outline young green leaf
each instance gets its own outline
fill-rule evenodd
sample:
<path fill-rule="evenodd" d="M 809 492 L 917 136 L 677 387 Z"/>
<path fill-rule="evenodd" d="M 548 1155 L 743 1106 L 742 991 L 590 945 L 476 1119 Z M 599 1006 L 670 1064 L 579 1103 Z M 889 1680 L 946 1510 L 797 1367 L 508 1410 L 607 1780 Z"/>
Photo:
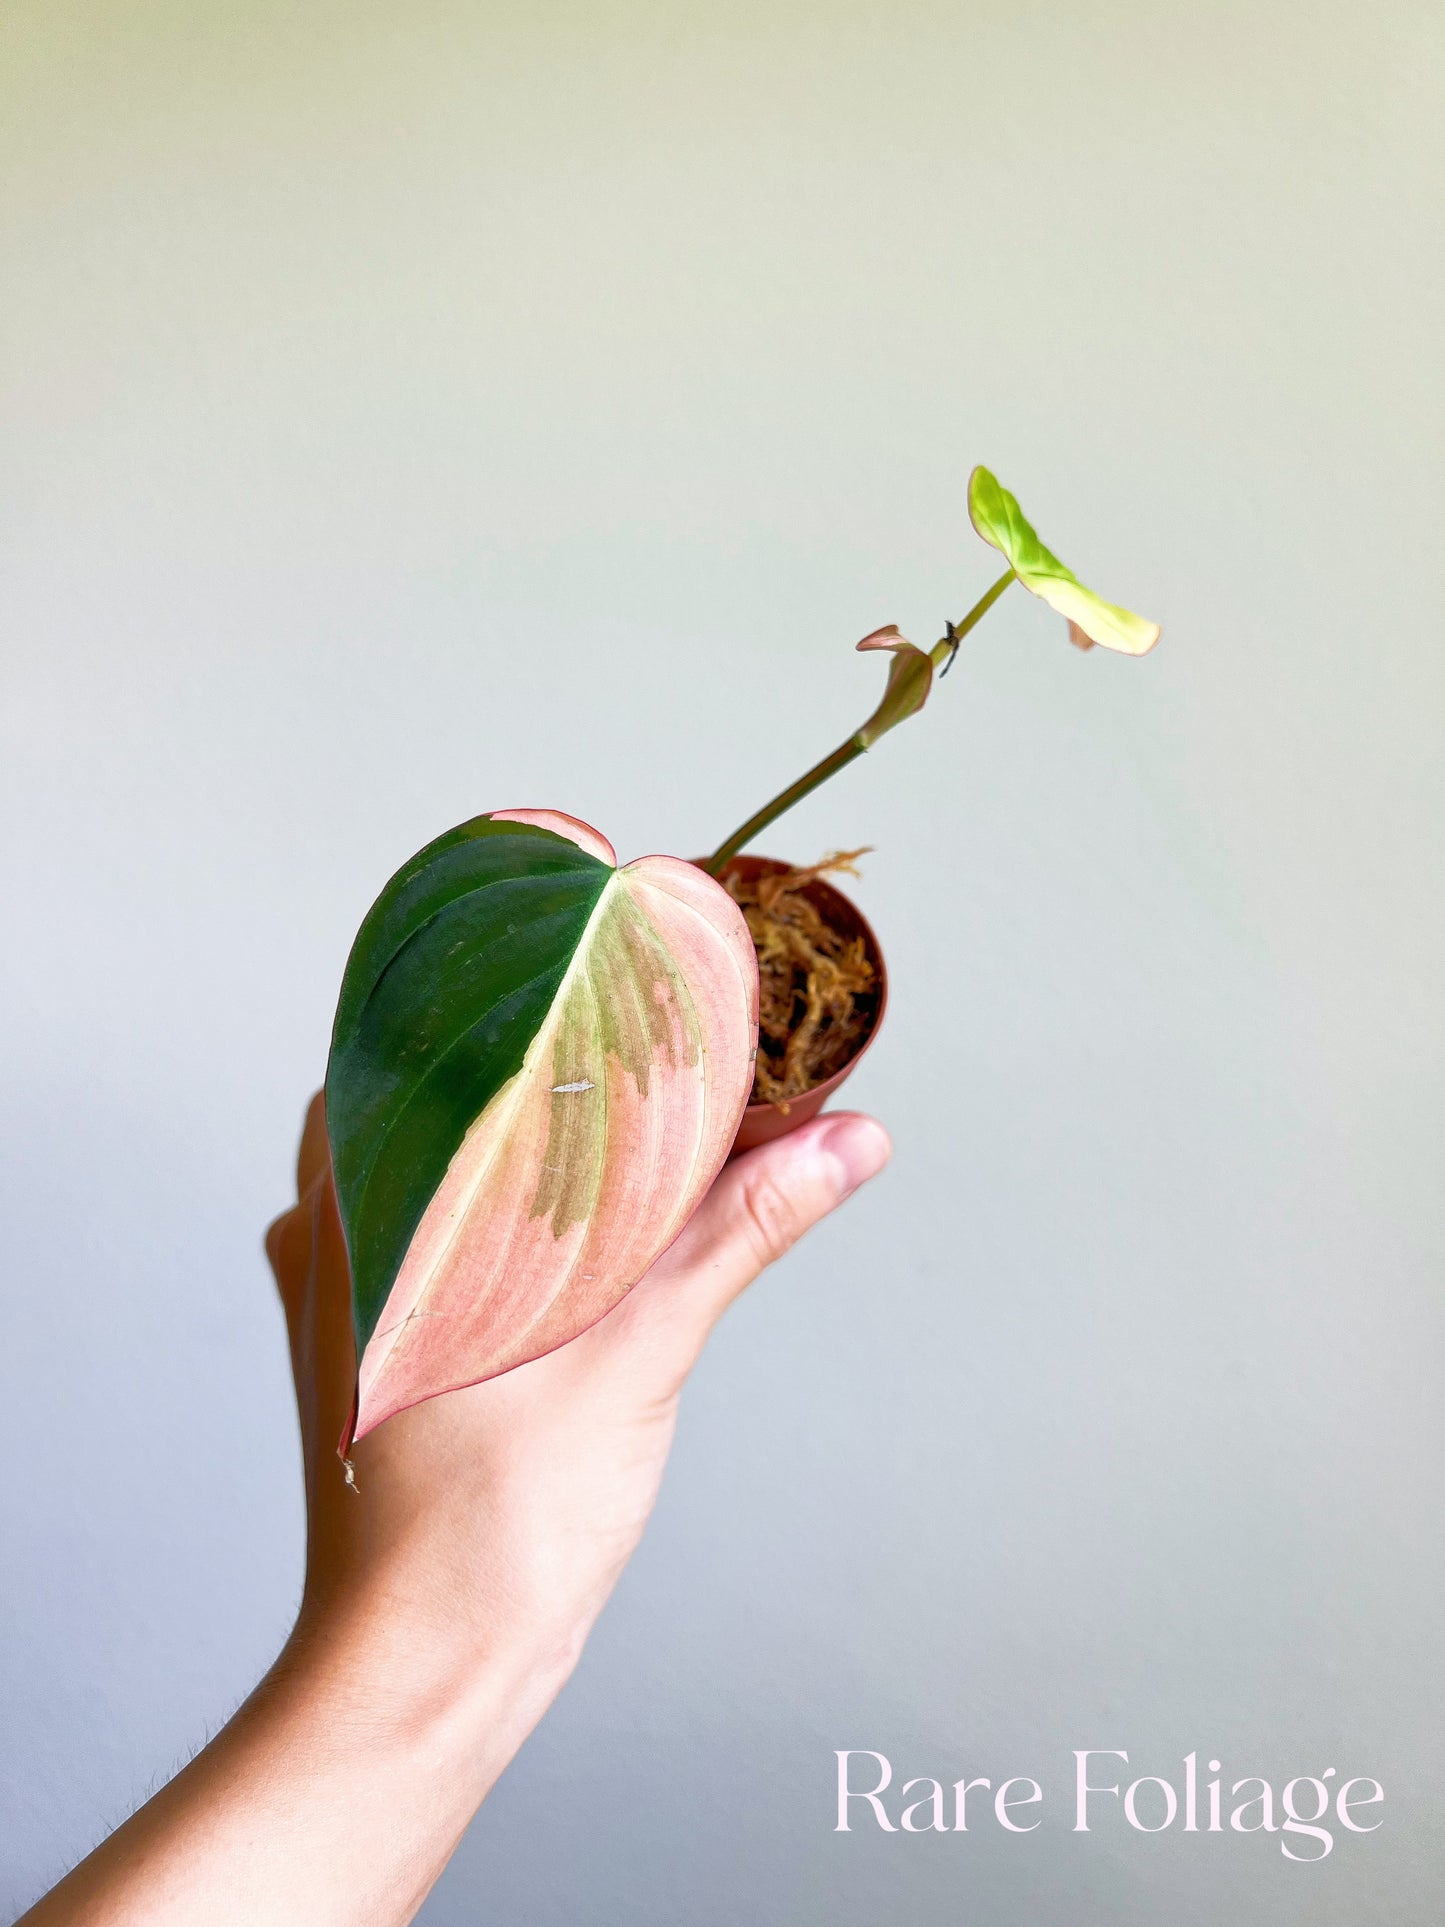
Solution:
<path fill-rule="evenodd" d="M 732 897 L 697 868 L 672 857 L 646 857 L 621 868 L 599 833 L 560 812 L 518 810 L 477 817 L 429 844 L 391 879 L 363 923 L 345 970 L 327 1073 L 326 1104 L 335 1178 L 351 1266 L 359 1378 L 354 1437 L 423 1399 L 494 1376 L 558 1347 L 604 1316 L 678 1234 L 728 1154 L 752 1083 L 758 1000 L 757 962 L 745 923 Z"/>
<path fill-rule="evenodd" d="M 1151 649 L 1159 638 L 1161 628 L 1130 611 L 1107 602 L 1088 589 L 1042 543 L 1014 497 L 987 469 L 979 466 L 971 473 L 968 498 L 969 516 L 978 535 L 1004 556 L 1022 584 L 1068 620 L 1070 640 L 1085 650 L 1096 644 L 1137 657 Z"/>

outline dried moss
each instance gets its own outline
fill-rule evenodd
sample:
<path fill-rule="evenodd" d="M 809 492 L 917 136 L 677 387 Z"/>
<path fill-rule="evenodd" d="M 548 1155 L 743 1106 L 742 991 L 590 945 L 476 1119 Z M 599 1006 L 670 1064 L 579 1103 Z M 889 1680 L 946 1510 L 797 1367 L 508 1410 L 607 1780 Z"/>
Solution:
<path fill-rule="evenodd" d="M 856 876 L 855 860 L 864 850 L 832 854 L 817 865 L 747 879 L 730 872 L 722 880 L 744 913 L 757 954 L 760 974 L 760 1034 L 752 1102 L 770 1102 L 786 1114 L 790 1101 L 835 1074 L 856 1052 L 869 1034 L 878 1003 L 875 973 L 862 937 L 845 934 L 827 921 L 806 889 L 810 882 L 833 872 Z"/>

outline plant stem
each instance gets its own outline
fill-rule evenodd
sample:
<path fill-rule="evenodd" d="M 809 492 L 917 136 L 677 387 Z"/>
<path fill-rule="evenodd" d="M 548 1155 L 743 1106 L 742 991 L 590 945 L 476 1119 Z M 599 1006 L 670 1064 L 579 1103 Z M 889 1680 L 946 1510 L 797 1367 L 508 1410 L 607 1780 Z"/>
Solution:
<path fill-rule="evenodd" d="M 985 593 L 958 624 L 952 626 L 950 633 L 941 638 L 930 652 L 936 667 L 942 667 L 947 655 L 951 654 L 962 639 L 989 611 L 1016 577 L 1011 567 Z"/>
<path fill-rule="evenodd" d="M 709 874 L 716 876 L 734 855 L 785 811 L 866 751 L 855 735 L 851 737 L 763 807 L 718 848 L 703 866 Z"/>
<path fill-rule="evenodd" d="M 868 748 L 857 732 L 764 806 L 735 831 L 702 865 L 710 875 L 717 876 L 733 856 L 792 806 L 862 754 Z M 1015 578 L 1011 568 L 989 588 L 962 620 L 935 644 L 930 654 L 936 669 L 943 667 L 955 652 L 959 642 L 984 616 Z"/>

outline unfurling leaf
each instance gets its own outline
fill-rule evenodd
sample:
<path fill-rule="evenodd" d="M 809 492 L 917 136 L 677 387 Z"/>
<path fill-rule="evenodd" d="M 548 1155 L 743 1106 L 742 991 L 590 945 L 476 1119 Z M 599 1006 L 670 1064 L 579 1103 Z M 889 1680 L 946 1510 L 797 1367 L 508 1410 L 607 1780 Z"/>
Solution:
<path fill-rule="evenodd" d="M 1086 650 L 1096 643 L 1128 655 L 1141 656 L 1153 647 L 1161 633 L 1159 626 L 1104 600 L 1089 590 L 1045 547 L 1022 512 L 1016 499 L 985 467 L 975 467 L 969 480 L 969 516 L 977 533 L 1006 558 L 1021 584 L 1068 620 L 1070 640 Z"/>
<path fill-rule="evenodd" d="M 346 965 L 326 1078 L 327 1125 L 350 1264 L 359 1378 L 354 1437 L 423 1399 L 492 1377 L 563 1345 L 611 1310 L 680 1231 L 728 1154 L 752 1083 L 758 1001 L 756 957 L 740 910 L 703 871 L 672 857 L 649 856 L 619 868 L 610 844 L 588 826 L 558 812 L 518 810 L 477 817 L 430 843 L 392 878 L 365 919 Z"/>
<path fill-rule="evenodd" d="M 893 652 L 884 696 L 878 707 L 856 734 L 856 740 L 863 749 L 868 749 L 886 732 L 923 708 L 932 687 L 933 664 L 929 655 L 901 636 L 896 626 L 891 624 L 869 634 L 856 645 L 858 651 L 886 650 Z"/>

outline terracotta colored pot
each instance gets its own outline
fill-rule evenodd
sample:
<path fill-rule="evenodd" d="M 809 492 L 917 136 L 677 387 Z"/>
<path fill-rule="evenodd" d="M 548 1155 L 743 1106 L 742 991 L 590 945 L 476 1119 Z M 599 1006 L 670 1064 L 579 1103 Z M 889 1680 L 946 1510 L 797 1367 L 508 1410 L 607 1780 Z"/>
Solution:
<path fill-rule="evenodd" d="M 877 1002 L 869 1028 L 854 1055 L 829 1078 L 790 1101 L 786 1114 L 770 1103 L 750 1103 L 745 1111 L 733 1148 L 733 1155 L 788 1133 L 815 1116 L 846 1080 L 876 1037 L 885 1013 L 887 998 L 887 968 L 877 937 L 857 906 L 824 878 L 816 878 L 805 885 L 805 892 L 828 922 L 848 936 L 861 936 L 877 978 Z M 749 880 L 793 867 L 783 861 L 742 853 L 728 863 L 726 871 Z"/>

